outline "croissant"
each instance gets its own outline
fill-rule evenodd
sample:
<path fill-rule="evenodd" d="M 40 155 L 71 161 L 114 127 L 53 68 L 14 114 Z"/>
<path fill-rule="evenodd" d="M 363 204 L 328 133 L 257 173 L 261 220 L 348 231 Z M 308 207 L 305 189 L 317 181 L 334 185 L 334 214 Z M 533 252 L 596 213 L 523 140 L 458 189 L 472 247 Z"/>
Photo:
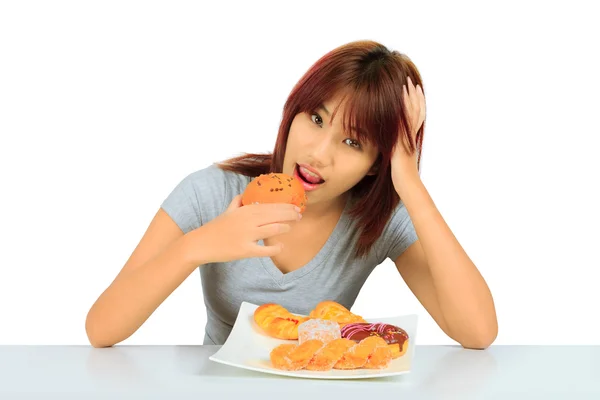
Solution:
<path fill-rule="evenodd" d="M 323 319 L 337 322 L 341 328 L 350 323 L 362 322 L 366 322 L 363 318 L 352 313 L 339 303 L 332 301 L 321 301 L 316 307 L 308 316 L 302 316 L 291 313 L 281 305 L 273 303 L 264 304 L 258 307 L 254 313 L 254 320 L 266 333 L 273 337 L 281 339 L 292 340 L 298 339 L 298 326 L 309 319 Z"/>
<path fill-rule="evenodd" d="M 309 315 L 310 319 L 322 319 L 335 321 L 342 327 L 350 323 L 367 323 L 362 317 L 352 313 L 347 308 L 336 302 L 327 300 L 329 301 L 321 301 Z"/>
<path fill-rule="evenodd" d="M 385 340 L 377 336 L 371 336 L 356 342 L 345 338 L 341 338 L 326 342 L 316 339 L 312 339 L 299 344 L 280 344 L 270 352 L 270 359 L 274 368 L 291 371 L 295 371 L 304 369 L 315 371 L 327 371 L 333 369 L 382 369 L 388 367 L 392 359 L 392 351 Z"/>
<path fill-rule="evenodd" d="M 263 330 L 271 336 L 279 339 L 292 340 L 298 339 L 298 326 L 309 319 L 309 317 L 296 315 L 291 313 L 281 305 L 272 303 L 268 303 L 260 306 L 254 311 L 254 320 Z"/>

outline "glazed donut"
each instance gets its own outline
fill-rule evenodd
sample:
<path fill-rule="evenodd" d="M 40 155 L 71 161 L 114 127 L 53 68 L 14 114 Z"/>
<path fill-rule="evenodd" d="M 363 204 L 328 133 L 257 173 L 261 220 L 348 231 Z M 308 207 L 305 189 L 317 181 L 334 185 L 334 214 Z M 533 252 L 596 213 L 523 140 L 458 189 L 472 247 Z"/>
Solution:
<path fill-rule="evenodd" d="M 408 347 L 409 338 L 407 332 L 396 326 L 384 323 L 350 323 L 341 328 L 341 337 L 357 342 L 363 340 L 368 337 L 381 337 L 389 346 L 392 352 L 393 358 L 397 358 L 405 354 Z"/>
<path fill-rule="evenodd" d="M 246 187 L 242 196 L 242 205 L 265 203 L 287 203 L 296 205 L 300 208 L 300 212 L 304 212 L 306 208 L 308 200 L 303 186 L 298 180 L 292 176 L 282 173 L 271 173 L 267 174 L 262 174 L 252 180 Z"/>
<path fill-rule="evenodd" d="M 253 317 L 258 326 L 262 328 L 268 335 L 278 339 L 293 340 L 298 340 L 298 326 L 310 318 L 297 315 L 291 313 L 281 305 L 272 303 L 268 303 L 260 306 L 255 310 Z"/>
<path fill-rule="evenodd" d="M 382 369 L 388 367 L 392 359 L 392 353 L 387 344 L 380 336 L 370 336 L 357 343 L 349 339 L 341 338 L 326 342 L 316 339 L 312 339 L 300 344 L 282 344 L 274 348 L 270 353 L 270 359 L 274 368 L 285 370 L 294 371 L 303 369 L 317 371 L 325 371 L 333 369 Z"/>

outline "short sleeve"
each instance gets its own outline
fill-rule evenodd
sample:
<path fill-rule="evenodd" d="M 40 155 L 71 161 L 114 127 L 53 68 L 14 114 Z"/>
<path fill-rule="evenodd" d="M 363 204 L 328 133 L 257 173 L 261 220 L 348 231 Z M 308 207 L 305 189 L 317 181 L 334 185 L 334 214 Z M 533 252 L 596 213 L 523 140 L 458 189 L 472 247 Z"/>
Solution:
<path fill-rule="evenodd" d="M 379 246 L 381 250 L 380 254 L 384 259 L 388 258 L 394 261 L 411 245 L 415 242 L 418 238 L 411 219 L 406 208 L 401 201 L 394 211 L 390 219 L 383 232 Z"/>
<path fill-rule="evenodd" d="M 212 165 L 203 169 L 190 173 L 181 180 L 167 196 L 161 204 L 161 208 L 168 214 L 184 233 L 187 233 L 198 228 L 218 215 L 226 208 L 225 201 L 227 195 L 226 174 L 216 166 Z"/>

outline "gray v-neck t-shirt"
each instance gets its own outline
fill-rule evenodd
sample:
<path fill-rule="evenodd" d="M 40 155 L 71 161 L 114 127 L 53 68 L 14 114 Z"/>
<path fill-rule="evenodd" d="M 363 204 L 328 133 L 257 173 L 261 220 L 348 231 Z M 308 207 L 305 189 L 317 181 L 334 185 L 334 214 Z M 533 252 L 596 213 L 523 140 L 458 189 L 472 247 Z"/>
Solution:
<path fill-rule="evenodd" d="M 353 260 L 354 245 L 358 237 L 356 225 L 344 210 L 330 237 L 314 258 L 297 270 L 284 274 L 275 266 L 270 257 L 261 257 L 237 260 L 231 262 L 206 264 L 199 267 L 207 316 L 204 343 L 222 345 L 227 340 L 243 301 L 259 305 L 270 302 L 280 304 L 292 313 L 307 314 L 321 301 L 333 300 L 351 309 L 363 285 L 373 270 L 387 258 L 394 260 L 418 239 L 405 206 L 400 202 L 387 224 L 381 236 L 375 243 L 367 258 Z M 162 203 L 161 207 L 185 233 L 198 228 L 223 213 L 235 195 L 242 193 L 252 178 L 239 174 L 222 170 L 214 164 L 185 176 Z"/>

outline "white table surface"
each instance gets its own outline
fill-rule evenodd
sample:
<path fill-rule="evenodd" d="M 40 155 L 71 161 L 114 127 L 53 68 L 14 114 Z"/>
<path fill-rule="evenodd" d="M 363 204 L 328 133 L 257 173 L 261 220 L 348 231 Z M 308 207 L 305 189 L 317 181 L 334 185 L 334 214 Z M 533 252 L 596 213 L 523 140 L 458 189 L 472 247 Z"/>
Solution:
<path fill-rule="evenodd" d="M 218 350 L 220 346 L 116 346 L 112 348 L 96 349 L 89 346 L 0 346 L 0 399 L 24 398 L 65 399 L 130 399 L 135 398 L 156 399 L 267 399 L 271 400 L 310 399 L 383 399 L 458 399 L 600 399 L 600 346 L 494 346 L 482 351 L 464 349 L 458 346 L 416 346 L 413 368 L 410 373 L 395 377 L 353 380 L 315 380 L 272 375 L 232 367 L 210 361 L 208 357 Z"/>

